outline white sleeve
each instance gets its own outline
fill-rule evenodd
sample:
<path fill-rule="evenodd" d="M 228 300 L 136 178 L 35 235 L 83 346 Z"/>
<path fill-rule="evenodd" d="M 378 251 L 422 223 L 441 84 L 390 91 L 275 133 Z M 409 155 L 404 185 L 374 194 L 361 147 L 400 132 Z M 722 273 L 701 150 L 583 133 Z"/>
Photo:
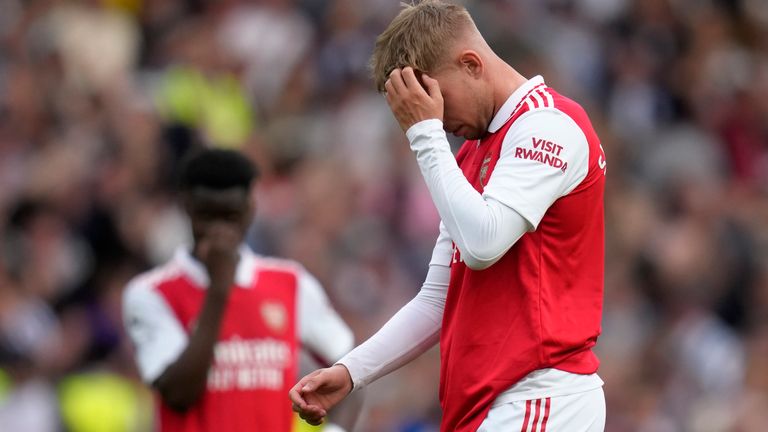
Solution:
<path fill-rule="evenodd" d="M 533 228 L 537 227 L 548 208 L 559 198 L 568 194 L 580 184 L 586 176 L 588 171 L 589 146 L 585 134 L 572 118 L 558 109 L 539 109 L 526 114 L 517 120 L 515 125 L 505 137 L 502 146 L 500 157 L 484 191 L 483 198 L 494 199 L 512 208 L 525 218 Z M 564 167 L 558 168 L 536 159 L 537 151 L 544 157 L 558 158 Z"/>
<path fill-rule="evenodd" d="M 376 334 L 338 361 L 349 370 L 354 388 L 358 389 L 397 369 L 420 355 L 438 342 L 450 275 L 450 264 L 452 257 L 452 242 L 442 223 L 441 231 L 435 246 L 426 279 L 419 293 L 396 313 Z"/>
<path fill-rule="evenodd" d="M 325 363 L 330 365 L 352 349 L 354 342 L 354 337 L 352 332 L 332 307 L 319 281 L 302 268 L 298 281 L 298 325 L 299 339 L 307 349 Z"/>
<path fill-rule="evenodd" d="M 462 258 L 469 267 L 477 270 L 487 268 L 503 256 L 507 251 L 525 232 L 535 229 L 549 206 L 558 198 L 573 189 L 586 176 L 588 148 L 584 135 L 573 120 L 558 110 L 545 110 L 541 109 L 518 119 L 514 129 L 504 139 L 499 160 L 482 195 L 474 189 L 457 164 L 439 120 L 425 120 L 414 125 L 406 133 L 439 214 L 462 254 Z M 558 151 L 559 156 L 569 164 L 565 171 L 536 161 L 517 157 L 518 148 L 540 146 L 542 142 L 569 143 Z"/>
<path fill-rule="evenodd" d="M 130 283 L 123 294 L 123 312 L 124 324 L 128 334 L 134 344 L 136 361 L 141 377 L 146 383 L 151 384 L 164 372 L 166 368 L 180 356 L 187 344 L 188 338 L 187 334 L 162 296 L 154 290 L 152 286 L 137 279 Z"/>

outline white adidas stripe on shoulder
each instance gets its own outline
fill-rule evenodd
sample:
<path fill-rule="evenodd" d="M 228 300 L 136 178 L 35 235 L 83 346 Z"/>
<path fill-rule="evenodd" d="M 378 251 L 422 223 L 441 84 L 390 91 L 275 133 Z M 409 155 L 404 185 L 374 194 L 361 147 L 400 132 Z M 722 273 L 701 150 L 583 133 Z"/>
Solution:
<path fill-rule="evenodd" d="M 549 87 L 542 87 L 538 90 L 545 100 L 545 106 L 548 107 L 552 107 L 552 109 L 555 105 L 553 97 L 549 91 Z"/>
<path fill-rule="evenodd" d="M 530 96 L 534 101 L 536 106 L 540 108 L 541 108 L 545 107 L 545 103 L 544 100 L 539 92 L 540 91 L 533 91 Z"/>
<path fill-rule="evenodd" d="M 554 108 L 555 106 L 554 99 L 551 93 L 549 93 L 549 88 L 543 84 L 533 89 L 520 101 L 518 105 L 513 111 L 509 118 L 514 117 L 524 106 L 529 111 L 540 108 Z"/>
<path fill-rule="evenodd" d="M 529 111 L 534 109 L 535 108 L 533 103 L 530 97 L 525 100 L 525 104 L 527 107 Z"/>
<path fill-rule="evenodd" d="M 540 108 L 554 108 L 555 106 L 554 99 L 551 93 L 549 93 L 548 88 L 543 86 L 532 91 L 524 100 L 524 102 L 527 107 L 529 111 Z"/>

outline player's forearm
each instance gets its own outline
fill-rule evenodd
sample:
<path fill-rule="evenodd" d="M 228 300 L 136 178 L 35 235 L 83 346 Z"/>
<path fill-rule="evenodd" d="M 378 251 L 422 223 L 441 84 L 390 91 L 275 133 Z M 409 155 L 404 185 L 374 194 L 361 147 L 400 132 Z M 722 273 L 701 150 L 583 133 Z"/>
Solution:
<path fill-rule="evenodd" d="M 449 266 L 431 265 L 427 280 L 417 296 L 402 308 L 373 336 L 341 359 L 338 363 L 343 364 L 349 371 L 356 390 L 397 369 L 417 357 L 437 343 L 441 326 L 449 275 Z"/>
<path fill-rule="evenodd" d="M 176 361 L 170 365 L 156 381 L 155 385 L 167 405 L 178 411 L 184 411 L 190 408 L 199 398 L 206 386 L 208 371 L 213 359 L 214 349 L 218 336 L 227 301 L 227 295 L 219 291 L 209 288 L 195 328 L 190 336 L 187 346 Z"/>
<path fill-rule="evenodd" d="M 512 209 L 497 201 L 483 197 L 468 181 L 457 164 L 439 120 L 428 120 L 413 126 L 407 133 L 412 149 L 416 154 L 418 163 L 442 220 L 451 236 L 461 252 L 462 258 L 469 267 L 475 269 L 484 269 L 496 262 L 527 230 L 528 226 L 524 219 Z"/>

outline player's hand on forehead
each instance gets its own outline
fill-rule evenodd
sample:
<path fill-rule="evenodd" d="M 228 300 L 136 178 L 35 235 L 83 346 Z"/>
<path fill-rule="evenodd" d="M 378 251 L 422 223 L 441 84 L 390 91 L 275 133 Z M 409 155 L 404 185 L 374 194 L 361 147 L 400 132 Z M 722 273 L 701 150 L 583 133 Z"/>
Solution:
<path fill-rule="evenodd" d="M 443 120 L 443 99 L 438 82 L 424 73 L 419 72 L 409 66 L 402 68 L 394 68 L 385 84 L 385 96 L 390 107 L 401 127 L 405 132 L 413 125 L 423 120 L 434 119 Z M 420 74 L 421 80 L 416 76 Z"/>
<path fill-rule="evenodd" d="M 417 89 L 425 90 L 423 84 L 419 81 L 419 77 L 423 75 L 423 73 L 409 66 L 400 68 L 396 68 L 392 70 L 389 75 L 389 78 L 385 84 L 385 89 L 389 85 L 388 91 L 391 89 L 396 92 L 404 91 L 407 89 L 419 90 Z"/>

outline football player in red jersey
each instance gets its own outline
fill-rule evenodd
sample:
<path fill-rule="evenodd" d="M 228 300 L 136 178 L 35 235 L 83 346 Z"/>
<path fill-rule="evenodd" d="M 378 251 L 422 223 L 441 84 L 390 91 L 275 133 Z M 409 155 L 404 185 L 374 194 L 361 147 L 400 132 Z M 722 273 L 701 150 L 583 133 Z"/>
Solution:
<path fill-rule="evenodd" d="M 191 221 L 194 243 L 192 251 L 180 247 L 170 261 L 133 279 L 124 293 L 124 315 L 127 331 L 136 347 L 136 360 L 142 378 L 158 392 L 159 429 L 164 432 L 241 431 L 289 432 L 293 429 L 293 414 L 285 395 L 297 376 L 299 349 L 304 348 L 330 365 L 353 347 L 353 334 L 332 308 L 317 280 L 296 262 L 255 255 L 243 242 L 255 208 L 252 189 L 257 173 L 249 160 L 235 151 L 204 150 L 186 160 L 180 175 L 181 201 Z"/>
<path fill-rule="evenodd" d="M 289 393 L 295 408 L 309 423 L 319 423 L 331 407 L 350 393 L 408 362 L 439 341 L 441 353 L 440 398 L 443 411 L 442 432 L 467 431 L 603 431 L 605 422 L 605 402 L 598 370 L 599 361 L 592 350 L 601 331 L 604 260 L 604 232 L 603 199 L 606 163 L 601 144 L 583 108 L 546 85 L 541 75 L 527 80 L 492 51 L 463 7 L 437 0 L 428 0 L 406 6 L 377 40 L 372 61 L 375 81 L 408 139 L 442 220 L 427 276 L 421 291 L 372 337 L 329 368 L 318 370 L 300 380 Z M 451 152 L 446 131 L 467 139 L 455 158 Z"/>

